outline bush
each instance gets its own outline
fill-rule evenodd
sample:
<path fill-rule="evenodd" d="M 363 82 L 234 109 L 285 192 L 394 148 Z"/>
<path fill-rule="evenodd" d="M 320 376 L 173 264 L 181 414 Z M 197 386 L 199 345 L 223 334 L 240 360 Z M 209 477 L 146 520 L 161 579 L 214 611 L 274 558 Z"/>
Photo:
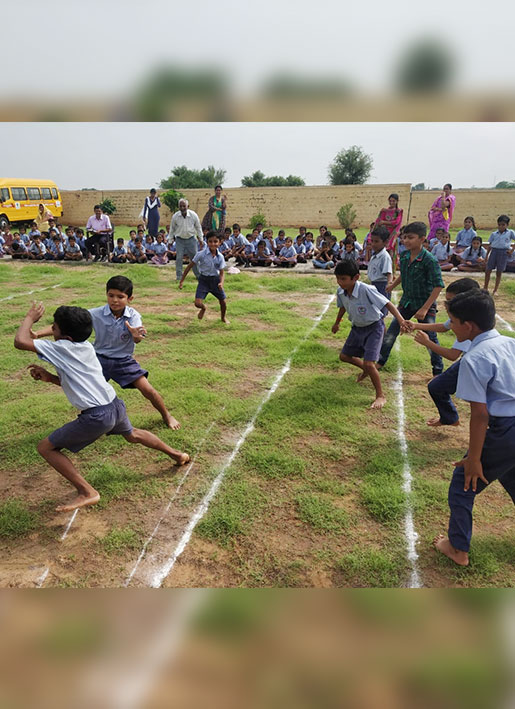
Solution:
<path fill-rule="evenodd" d="M 169 189 L 169 190 L 160 194 L 159 197 L 162 203 L 168 207 L 172 213 L 176 212 L 178 209 L 178 204 L 180 199 L 185 198 L 185 195 L 173 189 Z"/>
<path fill-rule="evenodd" d="M 103 212 L 108 215 L 112 215 L 116 211 L 116 207 L 112 200 L 108 198 L 105 198 L 100 204 L 100 206 Z"/>
<path fill-rule="evenodd" d="M 354 221 L 355 221 L 357 214 L 353 207 L 353 203 L 346 203 L 340 207 L 337 213 L 337 217 L 342 228 L 344 229 L 351 228 Z"/>
<path fill-rule="evenodd" d="M 268 225 L 266 219 L 266 217 L 261 213 L 257 213 L 252 216 L 249 223 L 249 230 L 253 230 L 259 222 L 260 223 L 264 226 L 262 227 L 267 227 Z"/>

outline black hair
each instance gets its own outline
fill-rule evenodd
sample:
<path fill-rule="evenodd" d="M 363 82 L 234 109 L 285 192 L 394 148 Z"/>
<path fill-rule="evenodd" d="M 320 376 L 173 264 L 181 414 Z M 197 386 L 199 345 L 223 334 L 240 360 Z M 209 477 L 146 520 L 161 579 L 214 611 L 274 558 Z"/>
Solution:
<path fill-rule="evenodd" d="M 472 222 L 473 228 L 475 230 L 477 229 L 474 218 L 473 216 L 469 216 L 465 217 L 464 221 L 469 220 Z"/>
<path fill-rule="evenodd" d="M 490 330 L 495 327 L 495 304 L 493 298 L 488 292 L 482 289 L 475 289 L 456 295 L 448 304 L 448 312 L 462 322 L 471 322 L 477 325 L 482 332 Z"/>
<path fill-rule="evenodd" d="M 229 227 L 225 227 L 224 232 L 225 233 L 229 233 L 230 235 L 231 231 L 231 228 Z"/>
<path fill-rule="evenodd" d="M 117 290 L 124 293 L 129 297 L 131 297 L 133 293 L 133 285 L 132 281 L 124 276 L 114 276 L 107 281 L 106 288 L 106 292 L 110 290 Z"/>
<path fill-rule="evenodd" d="M 214 189 L 215 190 L 219 188 L 220 188 L 221 191 L 224 188 L 220 185 L 216 185 Z"/>
<path fill-rule="evenodd" d="M 100 204 L 96 204 L 95 206 L 94 204 L 94 210 L 101 209 L 102 209 L 101 205 Z"/>
<path fill-rule="evenodd" d="M 92 317 L 88 310 L 79 307 L 71 306 L 59 306 L 54 314 L 54 321 L 59 328 L 62 335 L 69 337 L 75 342 L 85 342 L 90 336 L 93 329 Z"/>
<path fill-rule="evenodd" d="M 347 259 L 339 262 L 336 266 L 334 272 L 335 276 L 341 276 L 346 275 L 352 278 L 359 274 L 359 268 L 354 259 Z"/>
<path fill-rule="evenodd" d="M 498 217 L 497 222 L 497 223 L 501 222 L 501 221 L 506 223 L 508 225 L 510 222 L 510 217 L 504 214 L 502 214 Z"/>
<path fill-rule="evenodd" d="M 278 236 L 282 235 L 280 234 L 285 235 L 285 231 L 284 229 L 280 229 L 278 232 Z"/>
<path fill-rule="evenodd" d="M 376 236 L 380 238 L 383 242 L 384 244 L 389 238 L 389 233 L 386 227 L 380 226 L 378 226 L 373 228 L 370 234 L 372 238 L 372 236 Z"/>
<path fill-rule="evenodd" d="M 450 183 L 445 183 L 444 185 L 444 189 L 445 187 L 449 187 L 450 190 L 452 190 L 452 184 Z"/>
<path fill-rule="evenodd" d="M 456 295 L 474 290 L 479 289 L 479 284 L 474 279 L 467 277 L 463 277 L 465 278 L 460 278 L 450 283 L 446 288 L 446 292 L 452 293 Z"/>
<path fill-rule="evenodd" d="M 239 224 L 238 223 L 234 223 L 232 227 L 234 229 L 232 230 L 239 229 L 237 230 L 241 231 L 241 228 Z"/>
<path fill-rule="evenodd" d="M 150 191 L 150 193 L 156 193 L 156 189 L 155 188 L 151 188 Z"/>
<path fill-rule="evenodd" d="M 321 225 L 319 228 L 319 230 L 322 229 L 326 229 L 327 231 L 327 227 L 325 225 Z"/>
<path fill-rule="evenodd" d="M 306 227 L 304 226 L 300 226 L 299 229 L 299 231 L 302 229 L 306 230 Z"/>
<path fill-rule="evenodd" d="M 122 237 L 118 237 L 120 238 L 117 238 L 117 243 L 124 242 L 124 239 Z"/>
<path fill-rule="evenodd" d="M 306 237 L 310 235 L 313 237 L 313 233 L 311 232 L 306 232 L 306 236 L 305 234 Z"/>
<path fill-rule="evenodd" d="M 416 221 L 418 222 L 413 222 L 407 225 L 406 226 L 404 232 L 406 234 L 412 233 L 422 238 L 425 238 L 427 233 L 427 228 L 425 222 Z"/>
<path fill-rule="evenodd" d="M 206 234 L 205 236 L 206 242 L 209 241 L 210 238 L 215 238 L 219 240 L 219 235 L 216 231 L 212 230 L 209 230 Z"/>
<path fill-rule="evenodd" d="M 343 241 L 344 246 L 349 244 L 353 246 L 354 248 L 354 242 L 351 237 L 346 237 Z"/>

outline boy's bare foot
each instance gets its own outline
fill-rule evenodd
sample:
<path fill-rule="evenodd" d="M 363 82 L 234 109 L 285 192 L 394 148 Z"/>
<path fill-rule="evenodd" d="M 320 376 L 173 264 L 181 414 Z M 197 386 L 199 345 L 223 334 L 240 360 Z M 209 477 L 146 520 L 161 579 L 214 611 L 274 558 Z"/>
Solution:
<path fill-rule="evenodd" d="M 221 318 L 221 321 L 225 324 L 230 324 L 230 321 L 226 318 Z"/>
<path fill-rule="evenodd" d="M 177 430 L 180 428 L 180 424 L 173 416 L 169 415 L 168 417 L 163 419 L 166 425 L 173 430 Z"/>
<path fill-rule="evenodd" d="M 386 403 L 386 398 L 383 396 L 379 396 L 381 397 L 377 397 L 370 407 L 372 409 L 379 409 L 383 408 Z"/>
<path fill-rule="evenodd" d="M 199 308 L 198 319 L 201 320 L 202 320 L 205 314 L 206 310 L 205 306 L 204 308 L 203 306 L 200 310 Z"/>
<path fill-rule="evenodd" d="M 427 420 L 426 425 L 433 427 L 437 427 L 446 425 L 453 426 L 458 426 L 460 425 L 459 421 L 457 421 L 451 424 L 443 424 L 439 418 L 434 418 L 434 419 Z"/>
<path fill-rule="evenodd" d="M 445 555 L 457 564 L 461 566 L 469 566 L 469 560 L 468 553 L 460 550 L 456 550 L 451 544 L 448 538 L 441 534 L 433 539 L 433 547 Z"/>
<path fill-rule="evenodd" d="M 359 383 L 369 376 L 367 372 L 363 371 L 357 376 L 356 382 Z"/>
<path fill-rule="evenodd" d="M 177 466 L 183 466 L 187 464 L 191 461 L 190 455 L 186 453 L 182 453 L 180 459 L 181 460 L 176 461 Z"/>
<path fill-rule="evenodd" d="M 63 505 L 56 507 L 56 512 L 65 512 L 72 511 L 79 508 L 94 505 L 99 501 L 100 497 L 99 493 L 96 492 L 88 495 L 78 495 L 72 502 L 67 505 Z"/>

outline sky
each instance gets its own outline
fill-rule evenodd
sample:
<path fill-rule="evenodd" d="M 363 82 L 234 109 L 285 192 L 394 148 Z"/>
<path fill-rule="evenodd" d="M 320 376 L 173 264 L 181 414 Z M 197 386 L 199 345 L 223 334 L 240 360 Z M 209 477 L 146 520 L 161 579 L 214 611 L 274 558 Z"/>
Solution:
<path fill-rule="evenodd" d="M 368 183 L 425 183 L 427 187 L 440 187 L 447 181 L 455 187 L 492 187 L 501 180 L 515 180 L 515 123 L 148 123 L 2 123 L 2 176 L 53 179 L 61 189 L 149 189 L 171 174 L 173 166 L 184 165 L 198 169 L 212 165 L 226 170 L 225 187 L 240 187 L 242 177 L 259 169 L 267 175 L 299 175 L 308 186 L 328 184 L 327 168 L 339 150 L 357 145 L 372 156 L 374 167 Z"/>

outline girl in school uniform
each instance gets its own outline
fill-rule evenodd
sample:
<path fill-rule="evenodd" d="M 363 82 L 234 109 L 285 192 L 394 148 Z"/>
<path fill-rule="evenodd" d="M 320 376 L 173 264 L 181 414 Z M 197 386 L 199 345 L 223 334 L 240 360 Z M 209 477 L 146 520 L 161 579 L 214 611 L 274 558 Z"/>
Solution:
<path fill-rule="evenodd" d="M 437 260 L 442 271 L 449 271 L 453 268 L 453 264 L 451 261 L 451 257 L 454 252 L 450 245 L 449 233 L 443 231 L 439 231 L 438 236 L 438 240 L 431 249 L 431 253 Z"/>
<path fill-rule="evenodd" d="M 292 243 L 292 238 L 287 238 L 284 246 L 280 250 L 279 254 L 274 260 L 274 262 L 277 266 L 285 268 L 291 268 L 295 266 L 297 262 L 297 255 Z"/>
<path fill-rule="evenodd" d="M 456 270 L 467 272 L 474 271 L 485 271 L 486 259 L 487 254 L 486 250 L 482 245 L 482 241 L 480 237 L 476 236 L 472 241 L 470 246 L 458 256 L 460 262 Z"/>

